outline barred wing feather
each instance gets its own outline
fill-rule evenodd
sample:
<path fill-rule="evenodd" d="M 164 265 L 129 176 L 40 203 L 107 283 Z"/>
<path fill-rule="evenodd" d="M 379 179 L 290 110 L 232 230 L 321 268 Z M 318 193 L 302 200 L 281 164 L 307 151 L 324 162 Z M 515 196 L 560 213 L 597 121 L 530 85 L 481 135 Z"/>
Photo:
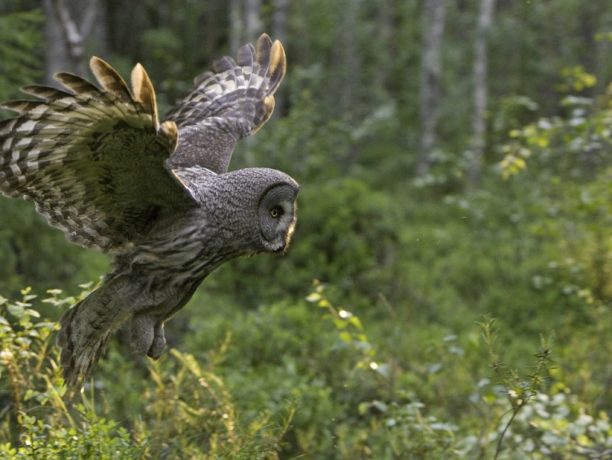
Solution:
<path fill-rule="evenodd" d="M 65 232 L 69 240 L 84 246 L 113 252 L 120 251 L 127 244 L 139 238 L 159 215 L 192 204 L 190 196 L 163 165 L 177 144 L 177 128 L 172 120 L 159 125 L 153 86 L 143 67 L 138 65 L 133 69 L 131 90 L 114 68 L 95 56 L 90 62 L 91 69 L 101 88 L 74 74 L 60 73 L 54 77 L 65 88 L 61 89 L 42 86 L 23 87 L 23 92 L 37 99 L 10 101 L 2 105 L 19 113 L 17 117 L 0 122 L 0 193 L 34 201 L 37 209 L 50 223 Z"/>
<path fill-rule="evenodd" d="M 213 66 L 214 72 L 206 72 L 195 79 L 195 89 L 168 114 L 168 120 L 176 121 L 179 131 L 179 143 L 176 150 L 167 163 L 172 168 L 201 166 L 217 173 L 226 173 L 236 141 L 252 134 L 262 127 L 272 114 L 275 104 L 274 95 L 285 74 L 286 60 L 283 48 L 279 41 L 272 42 L 268 35 L 262 33 L 255 46 L 249 43 L 238 50 L 236 60 L 230 57 L 225 57 L 217 61 Z"/>

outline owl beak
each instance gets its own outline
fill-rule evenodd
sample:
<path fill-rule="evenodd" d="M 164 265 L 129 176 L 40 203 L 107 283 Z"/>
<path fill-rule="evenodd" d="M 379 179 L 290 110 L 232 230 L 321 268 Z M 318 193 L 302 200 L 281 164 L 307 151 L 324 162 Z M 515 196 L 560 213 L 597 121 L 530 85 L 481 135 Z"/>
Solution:
<path fill-rule="evenodd" d="M 275 254 L 281 255 L 285 255 L 287 252 L 289 245 L 290 242 L 287 239 L 283 240 L 280 246 L 272 252 Z"/>
<path fill-rule="evenodd" d="M 290 245 L 289 242 L 285 242 L 282 247 L 275 251 L 275 254 L 281 255 L 283 256 L 287 254 L 288 250 Z"/>
<path fill-rule="evenodd" d="M 282 246 L 276 251 L 275 252 L 279 254 L 285 255 L 287 252 L 289 248 L 296 226 L 296 220 L 295 216 L 289 227 L 286 233 Z"/>

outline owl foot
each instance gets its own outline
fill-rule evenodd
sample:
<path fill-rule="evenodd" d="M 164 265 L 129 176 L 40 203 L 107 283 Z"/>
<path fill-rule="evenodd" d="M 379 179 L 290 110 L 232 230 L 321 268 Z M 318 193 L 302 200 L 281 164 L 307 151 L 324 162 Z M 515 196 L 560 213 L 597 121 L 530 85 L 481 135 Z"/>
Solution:
<path fill-rule="evenodd" d="M 164 332 L 164 326 L 162 322 L 158 322 L 152 317 L 148 315 L 138 315 L 132 318 L 130 326 L 130 343 L 132 351 L 137 354 L 145 354 L 154 359 L 158 359 L 162 354 L 166 344 Z"/>
<path fill-rule="evenodd" d="M 160 322 L 155 325 L 154 330 L 154 337 L 151 345 L 148 350 L 147 355 L 153 359 L 157 360 L 162 354 L 166 344 L 166 340 L 164 332 L 164 324 Z"/>

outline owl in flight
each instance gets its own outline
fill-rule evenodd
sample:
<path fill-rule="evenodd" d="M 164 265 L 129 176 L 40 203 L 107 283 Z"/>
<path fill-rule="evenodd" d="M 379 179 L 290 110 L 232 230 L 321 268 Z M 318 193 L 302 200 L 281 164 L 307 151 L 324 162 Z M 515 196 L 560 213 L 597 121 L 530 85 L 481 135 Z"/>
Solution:
<path fill-rule="evenodd" d="M 295 229 L 298 183 L 278 170 L 255 168 L 227 171 L 236 141 L 257 131 L 270 117 L 274 108 L 274 94 L 285 75 L 286 61 L 282 44 L 263 33 L 255 45 L 248 44 L 240 48 L 235 59 L 225 56 L 213 65 L 213 70 L 196 77 L 194 90 L 159 123 L 154 88 L 144 68 L 138 63 L 131 72 L 131 88 L 109 64 L 95 56 L 89 63 L 98 85 L 68 72 L 54 75 L 64 89 L 34 85 L 21 90 L 36 99 L 10 101 L 2 105 L 19 115 L 0 122 L 0 193 L 33 201 L 37 210 L 50 224 L 62 230 L 71 242 L 111 254 L 114 265 L 99 287 L 63 315 L 58 339 L 65 382 L 70 390 L 78 390 L 90 374 L 112 332 L 127 326 L 133 351 L 158 359 L 165 347 L 164 322 L 187 303 L 203 279 L 219 265 L 234 257 L 262 252 L 284 253 Z"/>

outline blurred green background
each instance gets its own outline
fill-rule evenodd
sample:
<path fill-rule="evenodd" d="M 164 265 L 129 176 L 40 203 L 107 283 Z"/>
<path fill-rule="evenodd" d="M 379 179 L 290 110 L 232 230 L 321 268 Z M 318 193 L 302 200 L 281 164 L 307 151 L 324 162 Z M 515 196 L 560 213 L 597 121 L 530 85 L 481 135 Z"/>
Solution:
<path fill-rule="evenodd" d="M 85 71 L 89 55 L 102 56 L 126 75 L 136 62 L 142 62 L 154 82 L 163 113 L 191 88 L 192 78 L 264 31 L 282 40 L 288 56 L 288 73 L 278 95 L 275 116 L 257 135 L 241 143 L 230 167 L 265 166 L 286 171 L 301 183 L 298 226 L 289 254 L 236 260 L 220 268 L 204 282 L 192 301 L 168 325 L 168 341 L 176 349 L 154 364 L 134 357 L 119 343 L 113 343 L 81 405 L 65 408 L 53 394 L 59 387 L 52 327 L 29 310 L 29 303 L 46 318 L 57 319 L 84 282 L 96 282 L 109 266 L 105 256 L 70 245 L 59 231 L 49 228 L 28 203 L 0 198 L 0 300 L 3 349 L 0 364 L 0 453 L 12 458 L 603 458 L 610 454 L 612 260 L 612 7 L 607 0 L 335 0 L 130 1 L 120 0 L 3 0 L 0 4 L 0 100 L 15 98 L 21 85 L 48 81 L 55 70 Z M 29 285 L 38 299 L 20 291 Z"/>

